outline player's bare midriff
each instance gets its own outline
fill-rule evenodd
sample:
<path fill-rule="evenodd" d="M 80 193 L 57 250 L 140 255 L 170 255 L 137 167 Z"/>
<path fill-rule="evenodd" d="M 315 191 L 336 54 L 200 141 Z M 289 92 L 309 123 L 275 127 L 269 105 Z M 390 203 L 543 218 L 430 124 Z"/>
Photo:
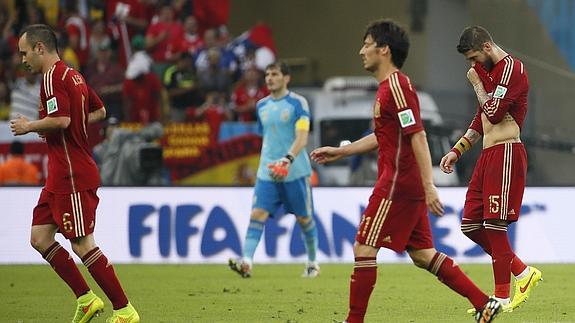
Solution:
<path fill-rule="evenodd" d="M 482 118 L 483 130 L 484 133 L 483 138 L 483 149 L 491 147 L 498 144 L 508 143 L 512 143 L 521 142 L 520 137 L 520 129 L 518 125 L 512 116 L 507 112 L 503 120 L 499 123 L 493 125 L 483 113 L 481 117 Z"/>

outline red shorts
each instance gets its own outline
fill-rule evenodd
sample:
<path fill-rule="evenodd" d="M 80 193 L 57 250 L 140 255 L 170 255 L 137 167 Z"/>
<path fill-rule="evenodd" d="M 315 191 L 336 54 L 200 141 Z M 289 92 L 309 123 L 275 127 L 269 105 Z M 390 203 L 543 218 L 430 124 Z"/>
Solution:
<path fill-rule="evenodd" d="M 357 242 L 374 247 L 384 247 L 398 252 L 402 252 L 407 249 L 424 249 L 433 248 L 433 242 L 426 202 L 422 200 L 397 199 L 392 201 L 388 200 L 377 194 L 373 193 L 370 198 L 368 205 L 363 215 L 356 237 Z"/>
<path fill-rule="evenodd" d="M 526 151 L 522 143 L 506 143 L 496 145 L 483 150 L 474 170 L 466 196 L 463 217 L 463 222 L 482 222 L 487 219 L 499 219 L 514 223 L 519 218 L 526 179 L 527 161 Z"/>
<path fill-rule="evenodd" d="M 55 194 L 43 189 L 40 196 L 37 206 L 33 209 L 33 218 L 32 225 L 55 224 L 58 226 L 60 232 L 68 239 L 85 236 L 93 233 L 95 225 L 95 219 L 96 209 L 99 202 L 99 199 L 96 193 L 97 189 L 90 190 L 68 194 Z"/>

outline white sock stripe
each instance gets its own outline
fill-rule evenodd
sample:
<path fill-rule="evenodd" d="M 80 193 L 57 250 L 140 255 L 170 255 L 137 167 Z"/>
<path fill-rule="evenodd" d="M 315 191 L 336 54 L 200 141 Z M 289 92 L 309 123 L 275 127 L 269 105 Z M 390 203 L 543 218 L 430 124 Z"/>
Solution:
<path fill-rule="evenodd" d="M 49 262 L 50 262 L 56 253 L 62 246 L 59 244 L 51 250 L 48 254 L 45 259 Z"/>
<path fill-rule="evenodd" d="M 102 254 L 101 249 L 100 251 L 99 249 L 87 259 L 84 262 L 84 263 L 86 267 L 90 267 Z"/>
<path fill-rule="evenodd" d="M 436 260 L 431 269 L 431 272 L 436 276 L 442 264 L 446 258 L 447 257 L 445 254 L 441 253 L 439 253 L 438 258 L 437 256 Z"/>

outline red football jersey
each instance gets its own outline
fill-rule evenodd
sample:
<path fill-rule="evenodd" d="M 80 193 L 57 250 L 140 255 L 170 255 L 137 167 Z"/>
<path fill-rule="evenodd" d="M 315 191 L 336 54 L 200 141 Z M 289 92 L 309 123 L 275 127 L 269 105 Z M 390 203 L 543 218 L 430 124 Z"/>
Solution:
<path fill-rule="evenodd" d="M 417 95 L 407 76 L 398 71 L 380 83 L 376 96 L 374 107 L 375 134 L 378 142 L 378 178 L 374 190 L 374 194 L 382 194 L 386 199 L 391 200 L 395 198 L 424 199 L 424 194 L 420 172 L 412 149 L 410 135 L 420 131 L 424 130 L 420 115 L 420 109 Z"/>
<path fill-rule="evenodd" d="M 484 105 L 479 107 L 473 120 L 469 128 L 483 134 L 483 128 L 480 114 L 484 113 L 492 124 L 496 124 L 502 121 L 506 113 L 509 113 L 514 119 L 520 128 L 522 128 L 527 112 L 527 107 L 528 91 L 529 87 L 527 73 L 522 62 L 508 55 L 494 65 L 492 70 L 485 75 L 481 73 L 481 68 L 476 68 L 484 85 L 485 90 L 490 94 L 490 99 Z"/>
<path fill-rule="evenodd" d="M 67 194 L 97 188 L 99 184 L 99 173 L 90 149 L 87 130 L 89 113 L 103 107 L 103 103 L 93 90 L 89 88 L 81 74 L 68 66 L 62 61 L 57 61 L 43 76 L 43 81 L 41 85 L 40 97 L 41 101 L 39 115 L 41 119 L 48 117 L 70 117 L 71 121 L 68 127 L 62 130 L 52 131 L 45 133 L 45 137 L 48 148 L 48 173 L 45 187 L 47 191 L 60 194 Z"/>

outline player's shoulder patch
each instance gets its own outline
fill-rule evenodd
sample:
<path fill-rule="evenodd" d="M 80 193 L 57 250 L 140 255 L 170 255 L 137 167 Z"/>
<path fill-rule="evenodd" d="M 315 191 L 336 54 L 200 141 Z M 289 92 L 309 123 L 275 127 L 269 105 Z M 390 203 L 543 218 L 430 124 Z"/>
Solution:
<path fill-rule="evenodd" d="M 416 122 L 412 109 L 408 108 L 398 112 L 398 114 L 399 120 L 402 128 L 404 128 L 415 124 Z"/>
<path fill-rule="evenodd" d="M 507 88 L 501 85 L 497 85 L 497 86 L 494 92 L 493 93 L 493 97 L 499 99 L 504 98 L 504 97 L 507 91 Z"/>
<path fill-rule="evenodd" d="M 57 99 L 55 96 L 46 101 L 47 114 L 51 114 L 57 111 L 58 111 L 58 106 Z"/>

